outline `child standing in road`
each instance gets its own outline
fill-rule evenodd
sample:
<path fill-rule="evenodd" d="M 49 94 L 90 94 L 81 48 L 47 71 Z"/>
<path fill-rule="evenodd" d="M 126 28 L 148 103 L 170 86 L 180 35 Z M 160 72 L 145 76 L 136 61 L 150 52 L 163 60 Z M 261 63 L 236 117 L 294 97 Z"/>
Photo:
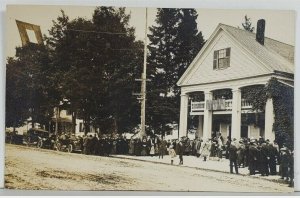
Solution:
<path fill-rule="evenodd" d="M 176 157 L 176 153 L 174 149 L 172 143 L 169 148 L 169 154 L 171 158 L 171 165 L 173 165 L 173 161 L 175 160 L 172 160 Z"/>

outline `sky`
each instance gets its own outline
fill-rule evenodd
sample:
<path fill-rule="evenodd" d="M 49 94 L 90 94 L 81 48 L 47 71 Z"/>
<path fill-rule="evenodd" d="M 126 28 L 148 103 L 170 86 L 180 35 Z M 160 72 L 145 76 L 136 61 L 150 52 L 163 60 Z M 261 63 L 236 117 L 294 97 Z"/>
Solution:
<path fill-rule="evenodd" d="M 207 40 L 219 23 L 230 25 L 236 27 L 242 27 L 241 23 L 244 22 L 244 16 L 246 15 L 251 18 L 252 24 L 255 28 L 256 26 L 257 20 L 262 18 L 266 20 L 266 28 L 265 35 L 270 38 L 289 44 L 294 45 L 295 41 L 295 12 L 286 10 L 285 11 L 275 10 L 244 10 L 222 9 L 196 9 L 198 14 L 197 22 L 199 31 L 201 31 L 205 39 Z M 18 20 L 33 24 L 40 25 L 42 33 L 47 35 L 49 30 L 52 25 L 52 20 L 55 20 L 60 14 L 60 10 L 63 9 L 68 16 L 72 19 L 79 17 L 83 17 L 87 19 L 91 19 L 95 6 L 50 6 L 46 5 L 42 6 L 22 5 L 11 5 L 7 7 L 6 24 L 6 56 L 15 56 L 15 46 L 21 46 L 21 41 L 15 20 Z M 143 40 L 145 33 L 145 8 L 129 8 L 125 9 L 127 13 L 131 13 L 130 26 L 135 27 L 137 39 Z M 155 21 L 157 10 L 156 8 L 148 8 L 148 26 L 155 25 Z"/>

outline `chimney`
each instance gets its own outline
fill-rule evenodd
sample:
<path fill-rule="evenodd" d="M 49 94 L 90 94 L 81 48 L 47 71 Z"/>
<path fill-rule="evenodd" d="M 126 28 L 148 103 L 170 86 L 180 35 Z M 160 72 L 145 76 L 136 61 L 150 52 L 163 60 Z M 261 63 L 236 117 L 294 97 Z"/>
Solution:
<path fill-rule="evenodd" d="M 257 25 L 256 38 L 257 42 L 258 42 L 262 45 L 264 45 L 264 41 L 265 25 L 265 20 L 263 19 L 261 19 L 257 21 Z"/>

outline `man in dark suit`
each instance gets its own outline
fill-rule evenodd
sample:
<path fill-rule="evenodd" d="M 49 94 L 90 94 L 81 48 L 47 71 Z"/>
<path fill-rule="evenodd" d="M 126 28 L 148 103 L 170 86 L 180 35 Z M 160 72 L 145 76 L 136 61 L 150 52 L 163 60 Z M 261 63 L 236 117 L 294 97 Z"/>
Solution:
<path fill-rule="evenodd" d="M 237 148 L 234 142 L 233 141 L 230 145 L 229 149 L 229 153 L 230 167 L 230 173 L 233 173 L 233 166 L 235 167 L 235 171 L 237 175 L 238 173 L 237 158 Z"/>
<path fill-rule="evenodd" d="M 249 148 L 249 158 L 248 163 L 249 161 L 249 167 L 250 175 L 255 175 L 255 172 L 257 160 L 257 156 L 258 150 L 255 144 L 255 140 L 251 140 Z"/>
<path fill-rule="evenodd" d="M 261 153 L 259 163 L 260 161 L 260 170 L 261 176 L 268 176 L 269 174 L 268 164 L 269 154 L 268 148 L 266 143 L 262 143 L 261 148 Z"/>
<path fill-rule="evenodd" d="M 178 152 L 179 158 L 180 160 L 179 165 L 182 165 L 183 163 L 183 155 L 185 150 L 184 141 L 183 143 L 183 138 L 182 138 L 177 145 L 177 149 L 176 149 Z"/>
<path fill-rule="evenodd" d="M 268 147 L 269 160 L 268 160 L 270 171 L 270 175 L 275 175 L 277 174 L 276 165 L 276 158 L 278 157 L 278 153 L 277 149 L 273 146 L 273 143 L 270 143 L 267 145 Z"/>

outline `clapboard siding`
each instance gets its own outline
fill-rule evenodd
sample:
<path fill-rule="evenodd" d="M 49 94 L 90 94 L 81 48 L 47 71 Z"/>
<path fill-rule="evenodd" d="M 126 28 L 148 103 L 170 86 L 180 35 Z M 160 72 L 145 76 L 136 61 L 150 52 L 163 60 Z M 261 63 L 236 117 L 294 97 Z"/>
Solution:
<path fill-rule="evenodd" d="M 183 85 L 189 85 L 206 83 L 222 81 L 255 76 L 265 74 L 269 72 L 261 63 L 246 53 L 248 52 L 241 47 L 227 35 L 222 31 L 221 31 L 210 44 L 207 48 L 195 63 L 192 69 L 186 77 L 182 84 Z M 219 70 L 213 70 L 213 54 L 215 50 L 225 49 L 223 48 L 231 47 L 230 67 L 225 69 Z"/>

